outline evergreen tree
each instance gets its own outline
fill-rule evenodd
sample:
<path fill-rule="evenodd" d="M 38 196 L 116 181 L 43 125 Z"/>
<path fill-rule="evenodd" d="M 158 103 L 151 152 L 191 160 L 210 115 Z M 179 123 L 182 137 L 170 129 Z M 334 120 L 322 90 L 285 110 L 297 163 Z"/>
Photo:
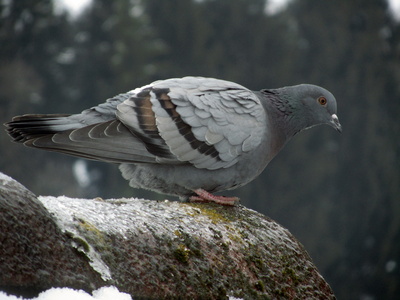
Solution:
<path fill-rule="evenodd" d="M 65 14 L 55 15 L 52 1 L 46 0 L 24 1 L 1 1 L 0 10 L 0 101 L 1 107 L 0 114 L 2 123 L 9 121 L 12 116 L 23 113 L 43 113 L 50 112 L 55 98 L 63 103 L 63 95 L 65 85 L 60 57 L 70 40 L 70 33 L 67 19 Z M 41 186 L 48 190 L 52 188 L 61 186 L 63 178 L 54 176 L 54 173 L 63 172 L 64 168 L 50 163 L 45 159 L 52 155 L 37 153 L 10 143 L 8 136 L 4 132 L 0 136 L 1 151 L 0 162 L 1 170 L 23 182 L 30 188 Z M 26 168 L 39 171 L 44 176 L 33 176 L 33 172 L 27 172 Z M 49 172 L 49 180 L 44 179 Z"/>
<path fill-rule="evenodd" d="M 287 25 L 278 19 L 268 17 L 265 13 L 265 1 L 255 0 L 248 1 L 238 0 L 223 0 L 189 1 L 183 0 L 165 1 L 147 0 L 144 4 L 154 30 L 167 50 L 157 59 L 163 67 L 158 74 L 160 78 L 177 77 L 190 75 L 207 76 L 235 81 L 250 88 L 259 89 L 270 86 L 275 88 L 280 84 L 277 65 L 286 48 L 286 40 L 281 38 L 276 32 L 282 32 Z"/>
<path fill-rule="evenodd" d="M 234 81 L 253 89 L 283 86 L 305 82 L 322 85 L 332 91 L 338 100 L 338 115 L 345 131 L 340 135 L 326 128 L 315 129 L 294 138 L 256 181 L 231 193 L 241 197 L 243 203 L 281 222 L 302 241 L 339 298 L 358 298 L 365 296 L 394 300 L 399 293 L 400 213 L 400 144 L 399 140 L 400 88 L 400 27 L 388 14 L 386 0 L 329 1 L 307 0 L 292 0 L 286 11 L 274 16 L 265 14 L 265 0 L 173 0 L 169 1 L 147 0 L 126 0 L 116 1 L 96 0 L 76 19 L 55 13 L 51 0 L 0 0 L 0 117 L 5 121 L 20 113 L 74 113 L 97 104 L 114 95 L 158 79 L 190 75 L 210 76 Z M 70 167 L 76 159 L 12 145 L 4 133 L 0 138 L 0 169 L 20 181 L 37 194 L 114 197 L 135 196 L 163 199 L 165 197 L 131 189 L 121 177 L 116 166 L 100 163 L 88 163 L 89 171 L 102 174 L 92 190 L 85 188 L 78 189 Z"/>
<path fill-rule="evenodd" d="M 327 279 L 331 283 L 339 298 L 359 298 L 363 295 L 394 300 L 400 291 L 395 283 L 400 280 L 398 268 L 392 270 L 390 266 L 399 261 L 400 245 L 399 241 L 400 225 L 397 217 L 400 213 L 398 198 L 400 191 L 399 145 L 398 136 L 400 132 L 398 118 L 400 111 L 398 77 L 399 64 L 398 41 L 398 26 L 388 15 L 386 1 L 327 1 L 302 0 L 292 2 L 287 13 L 287 18 L 293 22 L 299 46 L 295 55 L 298 62 L 289 74 L 298 78 L 327 87 L 337 96 L 339 108 L 339 116 L 344 129 L 342 137 L 335 137 L 333 132 L 314 131 L 301 136 L 290 145 L 290 153 L 282 158 L 288 162 L 281 173 L 271 181 L 284 193 L 286 217 L 284 221 L 304 243 Z M 298 229 L 299 224 L 305 224 L 305 229 Z"/>

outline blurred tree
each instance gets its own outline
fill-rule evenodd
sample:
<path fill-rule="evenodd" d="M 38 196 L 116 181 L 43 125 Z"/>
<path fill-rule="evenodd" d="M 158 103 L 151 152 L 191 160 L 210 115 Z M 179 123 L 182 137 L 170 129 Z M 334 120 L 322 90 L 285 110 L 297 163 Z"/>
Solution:
<path fill-rule="evenodd" d="M 0 0 L 0 117 L 6 122 L 14 115 L 24 113 L 74 113 L 97 104 L 114 95 L 158 79 L 190 75 L 210 76 L 234 81 L 253 89 L 269 88 L 306 82 L 322 85 L 332 91 L 338 100 L 338 115 L 344 127 L 342 136 L 327 128 L 318 128 L 297 136 L 255 182 L 231 193 L 241 196 L 243 203 L 283 223 L 302 241 L 339 298 L 359 298 L 363 297 L 393 299 L 399 294 L 400 268 L 400 146 L 400 124 L 397 119 L 400 111 L 400 26 L 391 19 L 384 0 L 325 1 L 311 0 L 292 0 L 286 10 L 274 16 L 265 14 L 265 0 L 175 0 L 167 1 L 145 0 L 125 0 L 117 1 L 95 0 L 78 18 L 69 18 L 63 13 L 55 14 L 51 0 Z M 0 137 L 0 169 L 25 184 L 37 194 L 114 197 L 135 196 L 160 199 L 164 197 L 129 188 L 115 166 L 101 163 L 87 163 L 88 172 L 102 175 L 97 179 L 93 178 L 92 190 L 78 186 L 71 167 L 76 159 L 11 145 L 7 136 L 3 133 Z"/>
<path fill-rule="evenodd" d="M 319 84 L 328 88 L 335 94 L 339 104 L 339 117 L 345 130 L 341 137 L 334 136 L 334 132 L 320 129 L 311 131 L 296 138 L 272 165 L 263 178 L 259 179 L 258 185 L 265 189 L 264 179 L 267 183 L 266 199 L 272 199 L 268 206 L 256 204 L 257 209 L 266 213 L 273 211 L 272 215 L 286 225 L 303 241 L 323 273 L 331 283 L 339 298 L 357 299 L 366 296 L 382 299 L 395 299 L 399 293 L 400 272 L 398 267 L 388 269 L 400 261 L 399 219 L 400 211 L 399 197 L 400 191 L 399 141 L 400 127 L 398 116 L 400 112 L 398 24 L 394 23 L 388 14 L 386 1 L 349 1 L 343 0 L 324 2 L 313 0 L 292 1 L 283 17 L 287 19 L 298 45 L 293 52 L 296 62 L 287 69 L 286 78 L 288 82 L 299 80 Z"/>
<path fill-rule="evenodd" d="M 96 105 L 119 93 L 128 91 L 134 88 L 148 83 L 154 79 L 154 71 L 159 68 L 154 65 L 153 57 L 163 51 L 149 26 L 140 1 L 133 1 L 127 0 L 117 1 L 95 0 L 82 14 L 75 23 L 75 43 L 73 48 L 76 53 L 74 63 L 74 82 L 75 92 L 73 112 L 78 112 L 91 106 Z M 148 197 L 156 198 L 162 196 L 131 189 L 121 177 L 118 168 L 114 165 L 92 162 L 88 162 L 88 168 L 102 171 L 98 183 L 99 193 L 104 197 L 114 197 L 118 195 Z"/>
<path fill-rule="evenodd" d="M 220 0 L 190 1 L 184 0 L 164 1 L 148 0 L 143 2 L 154 29 L 166 49 L 162 56 L 157 59 L 164 67 L 158 71 L 159 78 L 177 77 L 189 75 L 208 76 L 230 80 L 240 83 L 250 88 L 260 89 L 268 85 L 277 87 L 280 83 L 278 74 L 279 70 L 277 66 L 279 59 L 288 48 L 286 39 L 282 39 L 276 32 L 284 32 L 286 25 L 280 19 L 268 17 L 265 13 L 265 0 L 246 1 L 242 0 Z"/>
<path fill-rule="evenodd" d="M 78 107 L 85 109 L 89 105 L 96 105 L 105 100 L 105 97 L 111 97 L 118 93 L 123 92 L 147 83 L 151 78 L 155 66 L 151 67 L 152 57 L 159 52 L 153 35 L 142 12 L 141 6 L 139 2 L 131 4 L 135 1 L 124 0 L 115 2 L 100 0 L 95 0 L 81 15 L 75 23 L 75 36 L 73 48 L 75 53 L 74 65 L 75 79 L 74 84 L 77 90 L 75 98 Z"/>
<path fill-rule="evenodd" d="M 53 1 L 46 0 L 23 1 L 1 1 L 0 34 L 0 50 L 1 72 L 2 79 L 1 84 L 2 101 L 4 105 L 31 105 L 35 110 L 47 106 L 46 101 L 62 87 L 62 83 L 59 79 L 61 73 L 58 63 L 61 51 L 70 40 L 69 27 L 65 15 L 53 15 Z M 17 97 L 18 101 L 8 101 Z M 61 37 L 56 39 L 53 37 Z"/>
<path fill-rule="evenodd" d="M 53 11 L 53 2 L 47 0 L 23 1 L 4 1 L 0 2 L 0 103 L 1 107 L 0 116 L 3 122 L 7 121 L 14 115 L 24 113 L 46 112 L 52 103 L 49 99 L 58 99 L 62 101 L 61 95 L 65 90 L 64 86 L 62 66 L 58 63 L 61 53 L 70 40 L 70 34 L 68 22 L 65 14 L 55 15 Z M 4 132 L 0 136 L 1 151 L 0 162 L 0 168 L 10 175 L 25 183 L 32 189 L 43 182 L 43 178 L 51 179 L 47 181 L 48 188 L 54 186 L 61 187 L 65 178 L 53 175 L 65 169 L 61 163 L 57 166 L 46 163 L 46 158 L 50 156 L 45 153 L 37 153 L 10 143 L 8 136 Z M 26 172 L 27 167 L 43 174 L 43 176 L 33 176 L 32 172 Z"/>

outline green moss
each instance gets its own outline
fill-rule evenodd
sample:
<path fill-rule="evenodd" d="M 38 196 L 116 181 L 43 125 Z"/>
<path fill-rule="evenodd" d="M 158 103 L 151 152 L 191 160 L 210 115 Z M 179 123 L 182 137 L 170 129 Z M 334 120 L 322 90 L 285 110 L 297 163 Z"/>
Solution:
<path fill-rule="evenodd" d="M 186 264 L 188 263 L 190 258 L 191 250 L 187 248 L 184 244 L 179 244 L 177 248 L 174 251 L 174 257 L 180 262 Z"/>
<path fill-rule="evenodd" d="M 296 271 L 291 268 L 287 267 L 285 267 L 282 271 L 282 275 L 289 277 L 291 280 L 295 285 L 299 284 L 300 281 L 298 276 L 296 275 Z"/>
<path fill-rule="evenodd" d="M 206 216 L 210 219 L 213 224 L 217 224 L 223 222 L 223 223 L 230 222 L 230 220 L 224 215 L 221 212 L 222 208 L 218 207 L 218 210 L 212 207 L 212 204 L 204 205 L 206 204 L 192 203 L 187 203 L 187 205 L 189 205 L 198 209 L 201 211 L 201 214 Z M 188 213 L 189 215 L 194 216 L 194 214 L 192 213 Z"/>
<path fill-rule="evenodd" d="M 221 231 L 217 230 L 212 227 L 209 227 L 209 230 L 212 231 L 213 235 L 214 238 L 217 239 L 222 239 L 223 237 L 223 233 L 222 235 Z"/>
<path fill-rule="evenodd" d="M 294 285 L 298 285 L 300 283 L 300 279 L 298 275 L 297 274 L 296 270 L 292 268 L 292 261 L 290 257 L 283 255 L 282 256 L 281 254 L 280 259 L 282 262 L 281 266 L 282 265 L 284 267 L 282 271 L 282 275 L 285 277 L 287 277 L 292 281 Z"/>
<path fill-rule="evenodd" d="M 223 243 L 220 244 L 220 247 L 225 251 L 229 251 L 229 245 L 228 244 L 223 242 Z"/>
<path fill-rule="evenodd" d="M 107 235 L 102 232 L 92 224 L 82 219 L 78 219 L 76 225 L 79 232 L 83 239 L 87 241 L 88 245 L 90 245 L 96 250 L 101 252 L 102 256 L 106 255 L 110 255 L 109 251 L 111 250 L 111 244 L 112 244 Z"/>
<path fill-rule="evenodd" d="M 265 286 L 263 281 L 260 280 L 256 282 L 255 287 L 258 291 L 263 292 L 265 291 Z"/>
<path fill-rule="evenodd" d="M 71 236 L 75 244 L 75 248 L 78 248 L 76 249 L 81 250 L 86 253 L 89 252 L 90 248 L 89 243 L 88 245 L 87 241 L 80 237 L 76 236 Z"/>
<path fill-rule="evenodd" d="M 99 239 L 103 239 L 103 233 L 92 224 L 88 222 L 81 219 L 79 219 L 77 224 L 78 226 L 78 230 L 81 232 L 90 233 L 90 235 L 93 235 L 99 238 Z"/>
<path fill-rule="evenodd" d="M 191 235 L 185 232 L 180 229 L 175 229 L 174 234 L 179 238 L 180 244 L 187 248 L 190 252 L 190 256 L 199 257 L 203 257 L 202 248 L 200 244 L 198 239 L 195 238 Z M 173 242 L 176 242 L 176 238 L 175 241 Z"/>
<path fill-rule="evenodd" d="M 287 296 L 285 292 L 284 291 L 280 289 L 276 289 L 275 291 L 274 289 L 274 294 L 277 296 L 283 297 Z"/>
<path fill-rule="evenodd" d="M 233 242 L 243 244 L 247 243 L 243 240 L 245 239 L 242 231 L 240 231 L 235 227 L 228 224 L 224 227 L 227 229 L 228 233 L 227 235 L 229 239 Z"/>
<path fill-rule="evenodd" d="M 190 249 L 192 254 L 193 254 L 193 256 L 197 257 L 201 258 L 199 257 L 203 257 L 203 255 L 202 251 L 198 248 L 194 248 Z"/>

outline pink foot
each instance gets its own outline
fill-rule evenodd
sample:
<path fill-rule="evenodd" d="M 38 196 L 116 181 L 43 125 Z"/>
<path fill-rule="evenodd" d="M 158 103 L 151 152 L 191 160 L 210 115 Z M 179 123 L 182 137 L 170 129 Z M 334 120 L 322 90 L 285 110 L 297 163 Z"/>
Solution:
<path fill-rule="evenodd" d="M 239 202 L 240 199 L 237 197 L 233 197 L 217 196 L 210 193 L 202 189 L 197 189 L 193 191 L 198 195 L 196 196 L 191 196 L 189 199 L 190 202 L 202 202 L 204 203 L 211 202 L 222 205 L 231 206 L 232 206 Z"/>

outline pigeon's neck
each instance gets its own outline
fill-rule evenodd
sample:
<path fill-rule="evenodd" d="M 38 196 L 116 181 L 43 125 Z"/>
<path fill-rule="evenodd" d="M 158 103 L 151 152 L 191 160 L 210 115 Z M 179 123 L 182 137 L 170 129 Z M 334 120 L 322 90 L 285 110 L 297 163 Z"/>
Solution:
<path fill-rule="evenodd" d="M 284 90 L 287 88 L 280 88 L 282 89 L 266 90 L 262 90 L 261 93 L 267 98 L 266 105 L 268 105 L 267 111 L 270 115 L 271 119 L 274 120 L 274 124 L 272 124 L 277 132 L 279 132 L 280 138 L 285 143 L 289 140 L 295 135 L 299 132 L 309 127 L 307 120 L 304 116 L 302 103 L 293 101 L 289 94 Z"/>

